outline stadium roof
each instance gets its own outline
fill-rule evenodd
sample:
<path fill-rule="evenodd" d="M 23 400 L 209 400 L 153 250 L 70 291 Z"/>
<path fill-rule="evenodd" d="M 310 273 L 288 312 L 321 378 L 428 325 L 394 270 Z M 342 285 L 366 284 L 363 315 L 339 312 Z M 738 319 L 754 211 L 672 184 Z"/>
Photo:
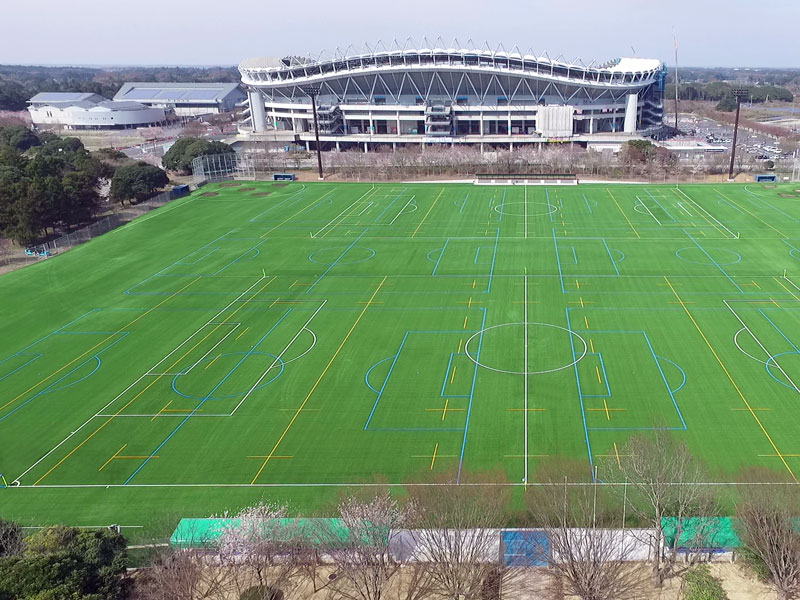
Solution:
<path fill-rule="evenodd" d="M 276 71 L 301 66 L 310 66 L 326 62 L 351 59 L 370 56 L 398 56 L 423 54 L 444 55 L 464 55 L 516 59 L 575 68 L 599 70 L 611 72 L 647 72 L 659 69 L 663 63 L 657 59 L 631 58 L 618 58 L 600 63 L 596 61 L 585 62 L 579 57 L 569 59 L 561 55 L 553 57 L 547 52 L 535 52 L 530 48 L 524 52 L 516 44 L 508 49 L 502 44 L 493 47 L 484 41 L 480 46 L 470 39 L 463 45 L 456 39 L 447 44 L 440 37 L 433 41 L 423 38 L 420 44 L 408 37 L 403 43 L 394 40 L 388 45 L 381 41 L 371 45 L 365 43 L 360 48 L 351 44 L 344 48 L 337 47 L 332 51 L 324 50 L 315 55 L 309 54 L 305 56 L 289 56 L 282 58 L 267 57 L 244 59 L 238 68 Z"/>
<path fill-rule="evenodd" d="M 125 82 L 115 96 L 113 100 L 129 100 L 148 103 L 191 104 L 219 104 L 232 94 L 239 91 L 239 83 L 171 83 L 149 82 Z"/>
<path fill-rule="evenodd" d="M 87 101 L 93 103 L 104 101 L 106 99 L 97 94 L 91 93 L 57 92 L 39 92 L 27 102 L 37 104 L 60 104 L 70 102 L 78 102 Z"/>

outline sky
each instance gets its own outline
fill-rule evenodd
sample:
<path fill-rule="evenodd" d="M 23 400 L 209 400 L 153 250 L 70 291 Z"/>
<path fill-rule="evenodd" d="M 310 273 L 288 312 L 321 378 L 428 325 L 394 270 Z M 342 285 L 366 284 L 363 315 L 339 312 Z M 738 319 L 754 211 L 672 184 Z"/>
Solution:
<path fill-rule="evenodd" d="M 448 47 L 455 36 L 463 47 L 470 38 L 480 46 L 485 39 L 494 47 L 501 43 L 509 50 L 516 43 L 522 50 L 599 62 L 622 56 L 657 58 L 673 65 L 673 30 L 679 43 L 679 64 L 686 66 L 800 67 L 800 0 L 663 0 L 353 0 L 240 0 L 228 3 L 217 0 L 38 0 L 26 2 L 0 0 L 0 17 L 4 23 L 0 44 L 0 64 L 163 65 L 234 65 L 249 57 L 317 54 L 321 50 L 393 40 L 442 38 Z"/>

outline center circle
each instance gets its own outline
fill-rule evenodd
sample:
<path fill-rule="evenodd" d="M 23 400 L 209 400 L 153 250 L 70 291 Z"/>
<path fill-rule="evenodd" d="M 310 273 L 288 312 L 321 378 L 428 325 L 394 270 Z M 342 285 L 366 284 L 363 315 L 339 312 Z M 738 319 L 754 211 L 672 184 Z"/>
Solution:
<path fill-rule="evenodd" d="M 677 250 L 675 255 L 680 259 L 694 264 L 715 266 L 714 260 L 699 248 L 695 247 L 685 247 Z M 736 264 L 742 261 L 742 256 L 738 253 L 728 249 L 720 248 L 716 248 L 712 251 L 724 253 L 731 257 L 727 262 L 723 260 L 717 260 L 715 265 L 731 265 Z M 687 253 L 692 257 L 689 259 L 683 255 Z"/>
<path fill-rule="evenodd" d="M 529 322 L 527 323 L 508 323 L 491 326 L 475 333 L 466 342 L 464 349 L 466 356 L 480 367 L 496 372 L 517 375 L 533 375 L 551 373 L 572 367 L 586 356 L 588 347 L 586 341 L 577 333 L 564 327 L 547 323 Z M 498 350 L 491 355 L 502 357 L 485 360 L 486 349 L 494 347 Z M 558 358 L 566 352 L 566 348 L 570 348 L 572 357 Z M 524 363 L 527 354 L 527 364 Z M 527 351 L 525 347 L 527 341 Z"/>
<path fill-rule="evenodd" d="M 522 201 L 517 202 L 507 202 L 494 207 L 495 211 L 503 215 L 524 217 L 526 214 L 530 217 L 535 216 L 550 215 L 556 212 L 558 208 L 552 204 L 536 202 L 527 202 L 526 204 L 547 207 L 548 210 L 536 212 L 526 211 L 524 206 L 526 202 Z M 517 205 L 523 205 L 521 209 L 517 209 L 509 211 L 505 208 L 511 206 L 515 206 Z M 515 212 L 515 210 L 519 210 L 521 212 Z"/>
<path fill-rule="evenodd" d="M 347 250 L 347 247 L 333 247 L 320 249 L 313 252 L 308 256 L 308 260 L 315 263 L 329 266 L 335 263 L 341 265 L 355 264 L 366 261 L 374 257 L 376 253 L 374 249 L 366 247 L 355 246 Z"/>

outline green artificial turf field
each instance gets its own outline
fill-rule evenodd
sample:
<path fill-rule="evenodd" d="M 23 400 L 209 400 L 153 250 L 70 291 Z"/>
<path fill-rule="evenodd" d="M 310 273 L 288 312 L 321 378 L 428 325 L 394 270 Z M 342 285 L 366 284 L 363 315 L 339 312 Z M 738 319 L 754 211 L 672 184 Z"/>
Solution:
<path fill-rule="evenodd" d="M 467 483 L 471 471 L 502 468 L 511 482 L 534 481 L 537 464 L 555 455 L 584 459 L 587 471 L 600 460 L 614 460 L 629 434 L 658 427 L 672 429 L 725 480 L 749 464 L 800 475 L 800 348 L 800 192 L 793 186 L 736 185 L 527 187 L 418 184 L 247 184 L 212 185 L 74 250 L 0 278 L 0 471 L 9 487 L 0 490 L 0 516 L 33 524 L 57 522 L 142 524 L 158 515 L 202 516 L 267 496 L 291 500 L 301 511 L 316 508 L 348 486 L 379 478 L 398 484 L 434 473 L 450 473 Z"/>

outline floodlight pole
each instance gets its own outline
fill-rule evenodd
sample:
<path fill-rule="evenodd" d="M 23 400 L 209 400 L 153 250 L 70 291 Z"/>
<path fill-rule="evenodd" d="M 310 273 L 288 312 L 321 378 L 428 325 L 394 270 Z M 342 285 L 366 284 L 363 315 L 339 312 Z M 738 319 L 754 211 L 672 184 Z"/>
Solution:
<path fill-rule="evenodd" d="M 318 174 L 319 180 L 324 180 L 323 173 L 319 135 L 319 132 L 316 105 L 316 98 L 320 91 L 320 86 L 306 86 L 303 90 L 311 99 L 312 107 L 315 138 L 318 167 Z"/>
<path fill-rule="evenodd" d="M 738 128 L 740 113 L 741 98 L 750 93 L 745 89 L 733 89 L 732 93 L 736 100 L 736 111 L 734 128 L 729 169 L 729 181 L 733 180 L 733 174 L 738 132 Z"/>

